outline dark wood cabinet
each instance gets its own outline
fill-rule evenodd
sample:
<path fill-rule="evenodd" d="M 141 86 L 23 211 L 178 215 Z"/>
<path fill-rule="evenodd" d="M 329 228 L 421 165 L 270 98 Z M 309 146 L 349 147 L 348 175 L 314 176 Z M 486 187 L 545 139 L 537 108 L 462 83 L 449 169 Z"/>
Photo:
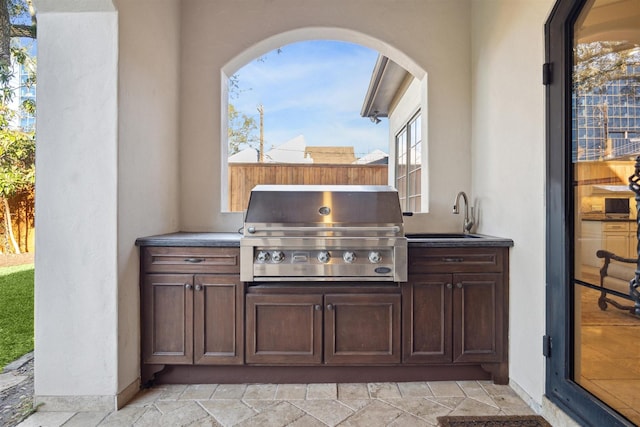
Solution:
<path fill-rule="evenodd" d="M 410 247 L 408 253 L 408 281 L 404 283 L 353 282 L 349 283 L 241 283 L 239 273 L 239 248 L 142 246 L 141 251 L 141 377 L 144 384 L 159 379 L 170 382 L 235 381 L 239 378 L 255 381 L 299 381 L 301 373 L 315 381 L 378 381 L 450 379 L 491 379 L 500 384 L 508 383 L 508 247 Z"/>
<path fill-rule="evenodd" d="M 248 294 L 246 298 L 247 314 L 247 363 L 260 364 L 384 364 L 400 362 L 400 294 Z"/>
<path fill-rule="evenodd" d="M 142 282 L 142 353 L 143 363 L 158 364 L 190 364 L 193 360 L 193 308 L 192 275 L 171 275 L 145 275 Z"/>
<path fill-rule="evenodd" d="M 230 265 L 234 254 L 227 249 L 209 248 L 174 248 L 173 252 L 163 248 L 143 248 L 141 303 L 142 331 L 142 362 L 146 364 L 242 364 L 244 344 L 244 314 L 243 287 L 238 275 L 224 274 L 214 274 L 220 271 L 227 273 L 233 270 Z M 154 253 L 169 254 L 170 262 L 153 263 Z M 206 267 L 200 264 L 212 259 L 224 259 L 223 265 L 219 268 L 209 263 Z M 167 272 L 188 273 L 195 271 L 209 272 L 213 274 L 174 274 Z"/>
<path fill-rule="evenodd" d="M 508 270 L 508 253 L 506 248 L 420 248 L 409 251 L 409 278 L 402 288 L 403 304 L 403 362 L 410 364 L 432 363 L 481 364 L 501 381 L 506 381 L 505 372 L 507 368 L 508 306 L 508 291 L 505 278 Z"/>

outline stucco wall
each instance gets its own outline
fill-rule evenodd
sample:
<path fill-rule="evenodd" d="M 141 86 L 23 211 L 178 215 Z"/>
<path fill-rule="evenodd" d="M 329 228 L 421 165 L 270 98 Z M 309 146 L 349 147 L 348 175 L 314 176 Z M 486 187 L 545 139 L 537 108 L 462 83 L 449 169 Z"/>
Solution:
<path fill-rule="evenodd" d="M 429 153 L 437 158 L 430 173 L 430 215 L 416 220 L 429 227 L 454 229 L 459 219 L 450 215 L 451 205 L 457 191 L 470 185 L 470 11 L 469 1 L 407 0 L 400 3 L 383 0 L 328 0 L 320 3 L 313 0 L 281 0 L 274 2 L 258 2 L 250 0 L 192 0 L 182 5 L 182 49 L 183 53 L 181 115 L 181 225 L 184 230 L 194 231 L 211 230 L 223 231 L 236 230 L 243 224 L 240 213 L 221 213 L 220 191 L 221 173 L 220 143 L 222 130 L 220 122 L 222 99 L 220 72 L 224 69 L 231 73 L 245 62 L 289 42 L 306 38 L 331 38 L 355 42 L 376 49 L 423 78 L 426 71 L 429 80 L 428 102 L 429 106 L 428 129 Z"/>
<path fill-rule="evenodd" d="M 118 380 L 118 393 L 139 378 L 140 331 L 139 324 L 139 251 L 134 245 L 136 237 L 179 231 L 179 194 L 178 153 L 179 81 L 180 53 L 179 0 L 137 0 L 118 2 L 119 26 L 119 77 L 118 100 L 119 111 L 118 144 Z"/>
<path fill-rule="evenodd" d="M 544 361 L 541 344 L 545 329 L 545 213 L 544 186 L 545 178 L 544 87 L 541 81 L 541 71 L 544 60 L 544 23 L 553 5 L 553 0 L 486 0 L 481 2 L 472 2 L 472 50 L 473 114 L 472 125 L 473 191 L 480 204 L 480 232 L 513 238 L 515 244 L 510 253 L 510 378 L 540 404 L 544 390 Z"/>
<path fill-rule="evenodd" d="M 41 14 L 38 19 L 38 89 L 36 215 L 36 317 L 35 393 L 40 397 L 65 394 L 91 396 L 98 407 L 111 401 L 116 390 L 117 360 L 117 333 L 115 318 L 117 307 L 117 148 L 118 18 L 115 11 L 100 12 Z"/>

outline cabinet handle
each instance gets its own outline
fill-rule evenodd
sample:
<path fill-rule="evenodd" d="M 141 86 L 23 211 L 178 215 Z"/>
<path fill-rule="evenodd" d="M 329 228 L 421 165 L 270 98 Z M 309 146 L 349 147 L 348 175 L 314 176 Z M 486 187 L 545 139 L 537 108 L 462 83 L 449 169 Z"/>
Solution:
<path fill-rule="evenodd" d="M 203 258 L 186 258 L 185 257 L 184 262 L 193 263 L 200 263 L 206 260 Z"/>
<path fill-rule="evenodd" d="M 463 285 L 460 281 L 459 283 L 456 284 L 457 288 L 462 289 Z"/>
<path fill-rule="evenodd" d="M 328 310 L 333 310 L 333 308 L 334 308 L 332 304 L 328 304 L 327 307 Z"/>
<path fill-rule="evenodd" d="M 186 285 L 185 283 L 185 287 L 187 290 L 191 290 L 192 289 L 192 285 L 187 283 Z"/>
<path fill-rule="evenodd" d="M 460 257 L 443 257 L 442 260 L 443 262 L 450 263 L 454 262 L 458 263 L 460 262 L 464 262 L 464 258 Z"/>
<path fill-rule="evenodd" d="M 322 308 L 323 307 L 319 304 L 316 304 L 314 307 L 314 308 L 316 311 L 320 311 Z"/>
<path fill-rule="evenodd" d="M 195 285 L 195 290 L 198 291 L 202 291 L 203 289 L 203 287 L 202 286 L 198 284 L 199 285 Z"/>
<path fill-rule="evenodd" d="M 451 283 L 447 283 L 446 286 L 447 289 L 452 289 L 452 287 L 453 287 Z"/>

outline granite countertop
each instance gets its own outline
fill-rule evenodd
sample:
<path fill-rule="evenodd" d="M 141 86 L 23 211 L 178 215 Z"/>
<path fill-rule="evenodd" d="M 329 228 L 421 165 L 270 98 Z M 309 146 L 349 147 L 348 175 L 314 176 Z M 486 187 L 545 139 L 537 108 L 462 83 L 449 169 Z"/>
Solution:
<path fill-rule="evenodd" d="M 584 216 L 580 219 L 583 221 L 590 221 L 611 222 L 636 222 L 636 218 L 613 218 L 607 217 L 603 215 L 604 216 Z"/>
<path fill-rule="evenodd" d="M 135 243 L 138 246 L 170 246 L 225 247 L 239 247 L 242 234 L 235 232 L 177 232 L 166 234 L 138 238 Z"/>
<path fill-rule="evenodd" d="M 172 233 L 138 238 L 135 243 L 138 246 L 167 246 L 222 247 L 239 247 L 242 234 L 235 232 L 176 232 Z M 478 234 L 473 234 L 466 236 L 459 236 L 429 233 L 428 237 L 412 237 L 410 234 L 407 238 L 409 247 L 512 247 L 515 243 L 510 239 Z"/>

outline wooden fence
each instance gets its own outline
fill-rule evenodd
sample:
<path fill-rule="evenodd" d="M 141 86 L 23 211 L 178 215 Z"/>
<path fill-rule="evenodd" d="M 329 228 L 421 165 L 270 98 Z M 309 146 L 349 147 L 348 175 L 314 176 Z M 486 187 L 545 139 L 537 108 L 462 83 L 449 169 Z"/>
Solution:
<path fill-rule="evenodd" d="M 14 236 L 22 252 L 31 252 L 34 248 L 35 228 L 34 219 L 34 194 L 32 190 L 27 192 L 19 193 L 8 200 L 10 206 L 13 229 Z M 4 209 L 0 204 L 0 253 L 13 253 L 13 248 L 8 239 L 6 218 L 4 216 Z"/>
<path fill-rule="evenodd" d="M 377 164 L 366 165 L 344 164 L 297 164 L 251 163 L 229 163 L 229 170 L 228 189 L 229 211 L 242 211 L 246 209 L 250 193 L 254 186 L 260 184 L 294 184 L 317 185 L 334 185 L 338 184 L 351 185 L 388 185 L 388 166 Z"/>

